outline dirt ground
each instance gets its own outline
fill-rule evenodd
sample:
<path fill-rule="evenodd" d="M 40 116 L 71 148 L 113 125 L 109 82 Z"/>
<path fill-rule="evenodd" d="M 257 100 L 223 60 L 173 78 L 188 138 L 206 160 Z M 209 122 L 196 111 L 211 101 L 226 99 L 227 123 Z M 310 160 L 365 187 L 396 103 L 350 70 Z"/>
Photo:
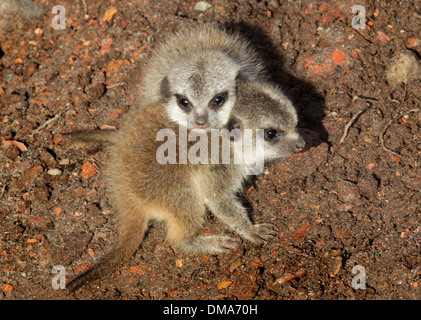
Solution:
<path fill-rule="evenodd" d="M 26 20 L 22 14 L 0 18 L 6 21 L 0 34 L 0 287 L 0 299 L 398 299 L 421 299 L 421 169 L 421 83 L 416 67 L 421 57 L 421 3 L 415 0 L 399 1 L 374 0 L 350 1 L 305 1 L 211 0 L 212 7 L 203 12 L 195 10 L 195 2 L 138 0 L 61 0 L 66 10 L 66 28 L 53 29 L 52 1 L 34 0 L 45 12 L 43 18 Z M 299 127 L 307 142 L 306 151 L 270 164 L 246 193 L 252 207 L 254 220 L 274 223 L 279 228 L 279 237 L 259 247 L 244 243 L 240 249 L 230 254 L 193 256 L 176 252 L 164 241 L 165 227 L 154 223 L 137 254 L 118 271 L 100 281 L 88 285 L 72 295 L 52 287 L 53 266 L 62 265 L 69 279 L 85 270 L 112 247 L 116 237 L 115 212 L 108 202 L 101 170 L 106 159 L 104 152 L 71 142 L 62 133 L 83 128 L 120 127 L 127 112 L 136 105 L 139 74 L 158 40 L 185 21 L 216 21 L 248 37 L 266 60 L 274 82 L 283 86 L 298 107 L 300 119 Z M 352 6 L 359 4 L 366 9 L 366 29 L 352 29 Z M 390 75 L 403 52 L 415 63 L 404 72 Z M 222 224 L 212 218 L 206 228 L 211 232 L 228 232 Z M 366 287 L 358 289 L 353 281 L 364 275 Z"/>

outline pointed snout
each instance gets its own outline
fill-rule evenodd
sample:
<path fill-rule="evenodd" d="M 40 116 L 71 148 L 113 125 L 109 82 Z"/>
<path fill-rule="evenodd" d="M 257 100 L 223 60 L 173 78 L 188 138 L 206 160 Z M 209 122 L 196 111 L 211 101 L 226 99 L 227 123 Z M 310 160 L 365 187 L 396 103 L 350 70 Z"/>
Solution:
<path fill-rule="evenodd" d="M 204 114 L 200 115 L 196 115 L 195 120 L 195 124 L 196 128 L 201 129 L 205 129 L 209 127 L 208 118 L 207 114 Z"/>
<path fill-rule="evenodd" d="M 304 148 L 306 144 L 304 139 L 297 133 L 297 137 L 295 143 L 295 151 L 296 153 L 301 152 Z"/>

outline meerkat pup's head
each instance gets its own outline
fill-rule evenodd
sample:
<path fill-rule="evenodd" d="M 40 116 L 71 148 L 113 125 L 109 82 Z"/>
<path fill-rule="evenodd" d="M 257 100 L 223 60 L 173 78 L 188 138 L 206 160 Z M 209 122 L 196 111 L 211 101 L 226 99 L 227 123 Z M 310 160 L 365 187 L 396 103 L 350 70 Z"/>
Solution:
<path fill-rule="evenodd" d="M 304 148 L 305 144 L 304 140 L 297 131 L 297 125 L 298 119 L 296 111 L 291 101 L 284 95 L 280 89 L 271 84 L 259 82 L 240 82 L 237 96 L 237 100 L 228 124 L 228 129 L 245 129 L 262 130 L 264 142 L 264 154 L 263 156 L 265 161 L 287 156 L 300 151 Z"/>
<path fill-rule="evenodd" d="M 161 93 L 164 100 L 167 113 L 172 120 L 191 129 L 199 128 L 200 129 L 221 128 L 225 126 L 228 120 L 236 99 L 237 82 L 236 80 L 239 76 L 240 66 L 226 54 L 218 50 L 199 50 L 186 55 L 174 63 L 168 71 L 161 84 Z"/>

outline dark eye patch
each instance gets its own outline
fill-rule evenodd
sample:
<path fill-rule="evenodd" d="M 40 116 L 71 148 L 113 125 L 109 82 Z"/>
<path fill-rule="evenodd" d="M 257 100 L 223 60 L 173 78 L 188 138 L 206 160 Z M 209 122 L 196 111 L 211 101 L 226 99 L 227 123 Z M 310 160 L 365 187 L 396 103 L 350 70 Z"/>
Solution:
<path fill-rule="evenodd" d="M 228 92 L 223 92 L 216 95 L 215 96 L 209 103 L 212 108 L 216 108 L 220 107 L 224 104 L 228 97 Z"/>
<path fill-rule="evenodd" d="M 270 129 L 266 129 L 265 128 L 264 133 L 265 140 L 270 141 L 275 141 L 279 139 L 283 134 L 283 132 L 282 130 Z"/>
<path fill-rule="evenodd" d="M 180 108 L 186 111 L 189 111 L 191 108 L 191 104 L 189 100 L 183 96 L 180 95 L 176 95 L 177 102 Z"/>

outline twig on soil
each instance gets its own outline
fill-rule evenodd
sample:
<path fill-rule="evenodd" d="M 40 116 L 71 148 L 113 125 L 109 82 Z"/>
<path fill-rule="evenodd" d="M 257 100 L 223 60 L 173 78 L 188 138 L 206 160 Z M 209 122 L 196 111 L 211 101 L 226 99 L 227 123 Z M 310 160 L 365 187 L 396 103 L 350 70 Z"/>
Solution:
<path fill-rule="evenodd" d="M 418 112 L 419 111 L 421 110 L 420 108 L 416 108 L 418 109 L 412 109 L 406 112 L 405 113 L 405 114 Z"/>
<path fill-rule="evenodd" d="M 355 95 L 353 99 L 354 102 L 357 98 L 368 100 L 375 101 L 379 101 L 377 100 L 379 99 L 370 97 L 362 96 Z"/>
<path fill-rule="evenodd" d="M 390 125 L 393 121 L 395 119 L 390 119 L 387 124 L 382 131 L 379 136 L 380 140 L 380 143 L 383 150 L 387 152 L 391 153 L 397 156 L 400 156 L 397 153 L 387 148 L 384 143 L 384 135 Z"/>
<path fill-rule="evenodd" d="M 406 112 L 401 112 L 396 116 L 388 121 L 388 122 L 382 131 L 379 136 L 382 149 L 387 152 L 394 154 L 395 156 L 399 156 L 401 155 L 391 150 L 385 146 L 384 141 L 384 135 L 391 123 L 402 116 L 402 114 L 406 114 L 420 111 L 420 109 L 413 109 Z"/>
<path fill-rule="evenodd" d="M 350 128 L 355 123 L 359 116 L 369 109 L 371 107 L 368 107 L 361 110 L 361 111 L 355 114 L 347 124 L 345 127 L 344 132 L 339 142 L 339 144 L 342 144 L 347 136 Z"/>
<path fill-rule="evenodd" d="M 86 17 L 88 16 L 89 18 L 88 14 L 87 5 L 85 0 L 81 0 L 82 3 L 84 8 L 84 16 Z"/>
<path fill-rule="evenodd" d="M 91 162 L 97 170 L 102 171 L 103 169 L 103 164 L 99 161 L 97 159 L 91 158 L 90 160 Z"/>
<path fill-rule="evenodd" d="M 391 150 L 385 146 L 384 139 L 384 135 L 391 124 L 394 121 L 399 118 L 404 114 L 416 112 L 420 110 L 421 109 L 414 109 L 404 112 L 400 111 L 396 116 L 391 118 L 385 126 L 381 132 L 379 136 L 380 143 L 383 150 L 396 156 L 400 156 L 401 155 Z M 404 88 L 404 95 L 402 99 L 403 100 L 399 102 L 399 104 L 398 108 L 403 104 L 406 99 L 407 93 L 407 87 L 406 83 L 404 83 L 405 87 Z"/>
<path fill-rule="evenodd" d="M 32 136 L 40 131 L 44 128 L 46 127 L 58 119 L 64 112 L 61 112 L 45 122 L 37 128 L 35 129 L 31 132 L 31 136 Z"/>
<path fill-rule="evenodd" d="M 107 90 L 110 89 L 115 88 L 113 87 L 123 86 L 127 83 L 123 82 L 118 82 L 120 83 L 116 83 L 111 85 L 106 86 Z"/>
<path fill-rule="evenodd" d="M 289 274 L 285 275 L 282 277 L 276 280 L 273 284 L 273 285 L 282 284 L 284 283 L 300 277 L 304 275 L 306 272 L 306 270 L 305 269 L 301 269 L 299 270 L 293 274 Z"/>
<path fill-rule="evenodd" d="M 358 29 L 352 28 L 355 33 L 357 34 L 369 43 L 371 44 L 373 43 L 371 39 L 368 36 L 364 35 L 364 33 Z M 348 26 L 346 23 L 340 20 L 336 20 L 336 22 L 342 26 L 345 30 Z"/>
<path fill-rule="evenodd" d="M 353 29 L 355 32 L 369 43 L 372 44 L 372 40 L 367 36 L 364 35 L 360 30 L 356 29 L 353 28 Z"/>
<path fill-rule="evenodd" d="M 0 190 L 0 199 L 2 199 L 5 192 L 6 186 L 7 185 L 0 182 L 1 186 L 2 186 Z"/>

